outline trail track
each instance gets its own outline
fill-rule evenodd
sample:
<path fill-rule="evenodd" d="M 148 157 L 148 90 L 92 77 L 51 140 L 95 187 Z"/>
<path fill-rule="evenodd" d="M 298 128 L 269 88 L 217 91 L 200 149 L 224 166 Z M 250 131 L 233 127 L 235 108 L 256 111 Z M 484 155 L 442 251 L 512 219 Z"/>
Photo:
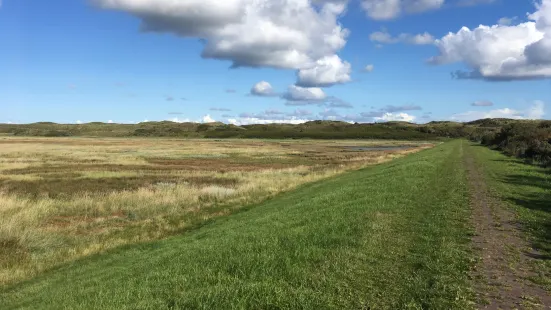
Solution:
<path fill-rule="evenodd" d="M 535 274 L 529 268 L 538 255 L 521 235 L 520 227 L 514 214 L 498 199 L 492 196 L 485 182 L 482 168 L 475 160 L 472 153 L 465 148 L 465 155 L 464 162 L 467 172 L 471 196 L 472 224 L 475 229 L 475 235 L 472 239 L 474 247 L 480 259 L 472 273 L 475 283 L 474 287 L 477 293 L 478 301 L 477 308 L 482 309 L 551 309 L 551 295 L 528 279 Z"/>

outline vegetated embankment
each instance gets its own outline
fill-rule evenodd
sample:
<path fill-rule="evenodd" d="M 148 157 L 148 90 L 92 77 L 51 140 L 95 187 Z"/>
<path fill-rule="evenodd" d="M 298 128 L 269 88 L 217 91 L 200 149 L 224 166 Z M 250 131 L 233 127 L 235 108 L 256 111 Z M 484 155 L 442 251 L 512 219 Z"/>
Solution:
<path fill-rule="evenodd" d="M 467 184 L 462 163 L 462 142 L 454 141 L 394 161 L 303 186 L 242 212 L 219 218 L 196 230 L 160 241 L 125 247 L 69 264 L 41 275 L 32 280 L 5 288 L 0 293 L 0 308 L 62 308 L 79 309 L 102 308 L 115 309 L 164 308 L 211 309 L 215 308 L 392 309 L 462 309 L 470 307 L 473 299 L 468 280 L 469 260 L 469 217 Z"/>

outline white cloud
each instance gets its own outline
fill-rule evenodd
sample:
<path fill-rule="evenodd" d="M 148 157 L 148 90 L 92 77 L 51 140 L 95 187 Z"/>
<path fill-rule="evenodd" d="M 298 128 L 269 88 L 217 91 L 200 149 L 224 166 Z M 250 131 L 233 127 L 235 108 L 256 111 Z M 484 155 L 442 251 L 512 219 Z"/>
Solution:
<path fill-rule="evenodd" d="M 307 88 L 294 85 L 290 85 L 287 92 L 283 96 L 283 98 L 292 101 L 321 101 L 326 100 L 327 96 L 324 91 L 320 88 L 314 87 Z"/>
<path fill-rule="evenodd" d="M 457 33 L 451 33 L 436 41 L 440 54 L 428 60 L 432 64 L 445 64 L 459 62 L 465 63 L 472 71 L 468 72 L 460 71 L 453 74 L 457 78 L 478 78 L 490 80 L 514 80 L 551 78 L 551 0 L 542 0 L 537 6 L 537 12 L 527 15 L 530 21 L 512 26 L 501 25 L 487 26 L 482 25 L 472 30 L 466 27 L 461 28 Z"/>
<path fill-rule="evenodd" d="M 209 123 L 216 122 L 208 113 L 207 115 L 203 116 L 201 120 L 202 123 Z"/>
<path fill-rule="evenodd" d="M 518 19 L 519 18 L 515 16 L 515 17 L 510 18 L 506 17 L 503 17 L 498 20 L 498 24 L 500 25 L 507 26 L 511 25 L 514 21 Z"/>
<path fill-rule="evenodd" d="M 535 101 L 529 108 L 523 111 L 507 108 L 491 110 L 492 111 L 469 111 L 462 113 L 455 114 L 451 118 L 452 120 L 461 121 L 471 121 L 480 119 L 491 118 L 498 118 L 521 119 L 541 119 L 545 115 L 544 110 L 545 106 L 544 102 L 540 101 Z"/>
<path fill-rule="evenodd" d="M 189 118 L 181 119 L 177 117 L 173 118 L 168 120 L 176 123 L 185 123 L 192 122 Z M 146 121 L 147 123 L 147 120 Z"/>
<path fill-rule="evenodd" d="M 412 115 L 405 113 L 391 113 L 379 111 L 364 112 L 357 114 L 350 114 L 342 115 L 338 112 L 332 109 L 326 109 L 318 114 L 321 119 L 328 120 L 343 121 L 351 123 L 357 122 L 360 123 L 385 122 L 392 121 L 400 121 L 411 122 L 415 121 L 416 117 Z"/>
<path fill-rule="evenodd" d="M 370 18 L 377 20 L 386 20 L 393 19 L 403 14 L 412 14 L 419 13 L 440 8 L 444 4 L 445 0 L 362 0 L 362 7 Z"/>
<path fill-rule="evenodd" d="M 333 96 L 327 96 L 323 89 L 316 87 L 302 87 L 294 85 L 290 85 L 286 93 L 282 94 L 282 99 L 288 100 L 284 105 L 291 106 L 300 106 L 313 105 L 324 106 L 332 108 L 352 108 L 353 106 L 349 103 L 343 100 Z"/>
<path fill-rule="evenodd" d="M 345 45 L 349 31 L 341 26 L 337 19 L 346 11 L 346 1 L 272 0 L 190 0 L 184 1 L 134 0 L 93 0 L 102 8 L 124 11 L 141 18 L 143 31 L 173 33 L 179 36 L 204 39 L 205 44 L 201 57 L 232 61 L 232 67 L 268 67 L 301 70 L 313 68 L 328 57 L 334 57 Z M 343 77 L 334 82 L 344 82 Z"/>
<path fill-rule="evenodd" d="M 411 122 L 415 121 L 416 117 L 403 112 L 401 113 L 384 113 L 382 116 L 378 117 L 374 117 L 375 122 L 376 121 L 381 121 L 385 122 L 392 121 L 398 121 Z"/>
<path fill-rule="evenodd" d="M 189 118 L 181 118 L 175 117 L 167 120 L 177 123 L 209 123 L 216 122 L 216 120 L 211 117 L 210 114 L 208 114 L 198 119 L 193 120 Z"/>
<path fill-rule="evenodd" d="M 280 123 L 293 124 L 299 124 L 307 122 L 312 120 L 298 117 L 292 117 L 276 119 L 267 119 L 256 117 L 240 117 L 238 118 L 228 119 L 227 122 L 234 125 L 241 126 L 239 125 L 260 124 L 276 124 Z"/>
<path fill-rule="evenodd" d="M 370 65 L 365 66 L 363 70 L 363 72 L 364 72 L 368 73 L 373 71 L 374 69 L 374 65 L 372 64 L 368 64 Z"/>
<path fill-rule="evenodd" d="M 82 121 L 80 120 L 78 120 L 74 123 L 78 124 L 82 124 Z"/>
<path fill-rule="evenodd" d="M 435 43 L 435 38 L 427 32 L 419 34 L 402 33 L 398 36 L 394 37 L 389 33 L 385 30 L 374 32 L 370 34 L 370 40 L 376 42 L 388 44 L 405 43 L 415 45 L 427 45 Z"/>
<path fill-rule="evenodd" d="M 262 112 L 258 113 L 241 113 L 237 118 L 233 117 L 228 118 L 227 122 L 236 125 L 259 124 L 283 123 L 298 124 L 309 121 L 311 120 L 307 117 L 312 115 L 312 111 L 298 109 L 291 112 L 284 112 L 277 110 L 266 110 Z"/>
<path fill-rule="evenodd" d="M 272 96 L 276 95 L 273 88 L 270 83 L 269 83 L 265 81 L 261 81 L 254 85 L 250 91 L 251 95 L 258 96 Z"/>
<path fill-rule="evenodd" d="M 113 120 L 108 120 L 107 124 L 108 123 L 109 124 L 113 124 L 114 123 Z"/>
<path fill-rule="evenodd" d="M 338 84 L 346 83 L 351 81 L 350 72 L 351 74 L 351 67 L 350 63 L 341 60 L 337 54 L 319 59 L 313 66 L 299 70 L 297 74 L 298 78 L 297 85 L 304 87 L 326 87 Z"/>

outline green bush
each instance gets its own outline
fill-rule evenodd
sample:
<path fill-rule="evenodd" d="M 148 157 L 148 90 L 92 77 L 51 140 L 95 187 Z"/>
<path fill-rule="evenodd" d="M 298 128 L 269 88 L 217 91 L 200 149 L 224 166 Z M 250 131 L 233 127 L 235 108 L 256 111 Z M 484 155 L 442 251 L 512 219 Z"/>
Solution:
<path fill-rule="evenodd" d="M 506 154 L 533 161 L 546 166 L 551 166 L 551 122 L 546 121 L 540 122 L 522 122 L 512 123 L 503 127 L 497 134 L 484 136 L 481 140 L 481 143 L 488 146 L 494 146 L 501 150 Z"/>

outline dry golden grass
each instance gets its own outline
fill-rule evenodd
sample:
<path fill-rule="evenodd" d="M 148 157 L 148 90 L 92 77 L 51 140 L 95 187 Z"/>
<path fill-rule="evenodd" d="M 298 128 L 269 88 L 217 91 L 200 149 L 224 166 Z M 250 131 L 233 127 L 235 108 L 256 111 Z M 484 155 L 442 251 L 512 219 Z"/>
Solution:
<path fill-rule="evenodd" d="M 58 264 L 122 245 L 162 238 L 188 229 L 213 218 L 229 214 L 245 206 L 255 204 L 284 191 L 347 171 L 390 160 L 433 145 L 404 142 L 358 141 L 322 141 L 204 140 L 56 138 L 18 138 L 0 137 L 0 284 L 13 283 L 33 276 Z M 389 151 L 353 151 L 349 146 L 376 146 L 395 145 L 410 146 L 405 149 Z"/>

